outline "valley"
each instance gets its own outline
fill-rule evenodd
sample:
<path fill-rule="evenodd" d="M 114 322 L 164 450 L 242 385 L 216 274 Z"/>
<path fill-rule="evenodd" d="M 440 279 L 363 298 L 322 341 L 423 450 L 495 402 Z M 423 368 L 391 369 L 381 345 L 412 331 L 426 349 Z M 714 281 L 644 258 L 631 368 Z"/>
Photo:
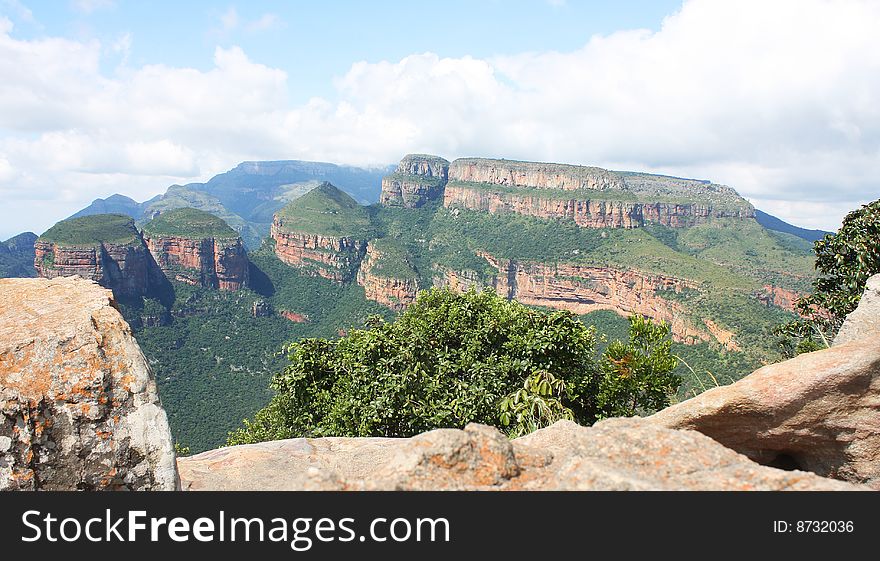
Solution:
<path fill-rule="evenodd" d="M 770 230 L 756 220 L 757 211 L 731 188 L 702 181 L 569 165 L 468 158 L 452 161 L 436 156 L 415 154 L 404 157 L 396 168 L 375 171 L 303 162 L 248 162 L 203 184 L 170 187 L 166 193 L 142 204 L 118 195 L 98 200 L 67 221 L 63 221 L 33 241 L 35 273 L 45 277 L 78 275 L 113 289 L 119 306 L 153 368 L 176 441 L 196 452 L 214 447 L 272 397 L 267 382 L 282 366 L 285 343 L 311 337 L 335 338 L 366 325 L 375 314 L 388 320 L 412 303 L 420 290 L 440 286 L 455 290 L 488 289 L 532 307 L 569 311 L 597 329 L 601 345 L 625 337 L 630 313 L 669 323 L 683 381 L 680 399 L 736 379 L 781 356 L 771 328 L 793 316 L 793 302 L 808 289 L 814 274 L 810 243 L 794 227 Z"/>

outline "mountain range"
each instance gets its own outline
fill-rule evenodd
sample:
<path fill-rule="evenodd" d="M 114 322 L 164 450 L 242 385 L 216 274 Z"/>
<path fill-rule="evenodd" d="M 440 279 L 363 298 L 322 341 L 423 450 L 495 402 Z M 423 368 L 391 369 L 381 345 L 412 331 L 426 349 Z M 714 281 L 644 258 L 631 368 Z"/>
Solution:
<path fill-rule="evenodd" d="M 48 277 L 74 274 L 94 279 L 115 291 L 119 305 L 155 371 L 176 438 L 197 452 L 223 443 L 226 434 L 269 400 L 268 380 L 284 366 L 277 351 L 290 341 L 310 337 L 334 338 L 365 324 L 370 316 L 390 318 L 413 301 L 420 290 L 436 287 L 489 289 L 534 307 L 572 311 L 609 340 L 626 337 L 627 316 L 636 313 L 670 323 L 676 353 L 682 360 L 683 396 L 739 377 L 779 357 L 771 327 L 792 317 L 795 299 L 807 291 L 814 276 L 811 243 L 821 232 L 800 229 L 755 209 L 732 188 L 707 181 L 569 165 L 466 157 L 450 162 L 439 156 L 412 154 L 390 169 L 370 170 L 307 162 L 247 162 L 202 184 L 176 185 L 143 204 L 118 194 L 100 199 L 38 237 L 24 234 L 0 246 L 0 264 L 31 262 L 30 270 L 8 269 Z"/>

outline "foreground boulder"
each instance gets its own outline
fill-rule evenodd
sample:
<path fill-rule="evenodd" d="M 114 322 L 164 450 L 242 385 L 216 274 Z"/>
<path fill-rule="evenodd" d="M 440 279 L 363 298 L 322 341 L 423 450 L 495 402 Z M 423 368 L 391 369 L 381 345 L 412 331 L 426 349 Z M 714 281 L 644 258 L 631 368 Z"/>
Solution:
<path fill-rule="evenodd" d="M 126 322 L 112 304 L 112 292 L 77 276 L 51 279 L 0 279 L 0 490 L 174 490 L 178 485 L 173 443 L 165 412 L 160 405 L 153 376 Z"/>
<path fill-rule="evenodd" d="M 220 449 L 178 460 L 183 488 L 191 490 L 855 490 L 861 487 L 797 471 L 785 471 L 762 466 L 696 432 L 670 430 L 641 419 L 611 419 L 586 428 L 565 420 L 512 442 L 494 428 L 471 424 L 463 430 L 439 429 L 407 439 L 345 438 L 295 439 Z"/>
<path fill-rule="evenodd" d="M 880 335 L 880 274 L 870 277 L 867 281 L 865 290 L 856 309 L 847 316 L 834 340 L 834 345 L 840 345 L 870 337 Z"/>
<path fill-rule="evenodd" d="M 880 350 L 880 335 L 796 357 L 784 362 L 763 367 L 734 384 L 712 389 L 649 417 L 651 421 L 668 428 L 696 430 L 762 464 L 810 471 L 820 475 L 868 485 L 880 490 Z"/>

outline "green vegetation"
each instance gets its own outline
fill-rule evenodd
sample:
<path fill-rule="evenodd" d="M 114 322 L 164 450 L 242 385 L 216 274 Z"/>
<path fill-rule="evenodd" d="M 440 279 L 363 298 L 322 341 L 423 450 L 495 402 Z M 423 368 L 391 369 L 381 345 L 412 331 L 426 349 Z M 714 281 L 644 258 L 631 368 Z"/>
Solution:
<path fill-rule="evenodd" d="M 76 246 L 89 247 L 107 243 L 122 245 L 140 243 L 140 236 L 133 219 L 125 215 L 113 214 L 96 214 L 63 220 L 56 224 L 40 236 L 40 240 L 51 242 L 64 246 Z"/>
<path fill-rule="evenodd" d="M 143 230 L 145 234 L 159 236 L 176 236 L 195 239 L 215 238 L 219 239 L 238 238 L 239 234 L 222 219 L 208 212 L 192 208 L 177 208 L 162 213 L 144 225 Z"/>
<path fill-rule="evenodd" d="M 369 242 L 373 249 L 374 260 L 371 264 L 371 274 L 382 277 L 400 279 L 418 279 L 419 275 L 413 267 L 411 258 L 403 244 L 389 238 L 380 238 Z"/>
<path fill-rule="evenodd" d="M 667 328 L 601 311 L 577 319 L 568 313 L 530 309 L 489 294 L 460 297 L 441 291 L 428 292 L 395 322 L 392 311 L 365 298 L 363 289 L 354 282 L 338 283 L 314 276 L 315 270 L 291 268 L 277 259 L 271 239 L 252 253 L 251 290 L 225 293 L 174 283 L 171 299 L 129 304 L 128 316 L 140 318 L 136 336 L 155 370 L 177 441 L 197 452 L 218 446 L 245 418 L 252 419 L 229 442 L 242 442 L 297 435 L 407 435 L 438 426 L 461 426 L 472 419 L 502 427 L 510 434 L 520 434 L 564 417 L 588 423 L 605 415 L 639 413 L 660 406 L 674 387 L 680 387 L 673 399 L 683 399 L 718 384 L 728 383 L 781 356 L 771 328 L 795 316 L 764 304 L 756 297 L 767 283 L 796 291 L 808 286 L 813 271 L 802 241 L 787 234 L 765 230 L 752 220 L 717 220 L 692 228 L 586 229 L 569 220 L 546 220 L 514 214 L 497 215 L 444 207 L 436 199 L 417 209 L 364 206 L 327 183 L 290 202 L 279 214 L 285 228 L 304 233 L 369 240 L 376 251 L 374 274 L 415 280 L 426 290 L 446 271 L 487 286 L 500 274 L 481 254 L 485 252 L 499 259 L 629 269 L 691 280 L 695 288 L 680 292 L 660 291 L 655 295 L 680 305 L 682 318 L 702 330 L 704 317 L 733 332 L 742 351 L 727 351 L 715 342 L 688 345 L 669 341 Z M 278 200 L 249 202 L 248 211 L 262 217 Z M 276 312 L 268 317 L 253 317 L 252 307 L 260 299 Z M 309 318 L 297 324 L 280 316 L 285 311 Z M 278 197 L 303 187 L 292 184 Z"/>
<path fill-rule="evenodd" d="M 168 413 L 174 439 L 196 453 L 217 447 L 225 442 L 227 434 L 269 402 L 272 392 L 267 388 L 272 375 L 282 369 L 284 362 L 280 352 L 288 342 L 309 337 L 338 337 L 341 331 L 364 326 L 368 317 L 378 314 L 389 318 L 394 316 L 387 308 L 365 299 L 363 289 L 355 284 L 338 284 L 328 280 L 304 275 L 279 261 L 267 241 L 266 246 L 251 254 L 253 290 L 222 292 L 171 281 L 173 292 L 170 303 L 164 304 L 155 299 L 128 299 L 121 302 L 122 312 L 135 330 L 135 335 L 156 376 L 163 404 Z M 253 317 L 254 301 L 266 301 L 277 312 L 268 317 Z M 306 323 L 295 323 L 280 316 L 280 311 L 289 311 L 309 317 Z"/>
<path fill-rule="evenodd" d="M 391 323 L 375 317 L 368 328 L 355 330 L 339 340 L 307 339 L 288 346 L 289 365 L 271 381 L 276 394 L 269 405 L 228 438 L 230 445 L 299 436 L 409 436 L 438 427 L 461 427 L 470 422 L 481 422 L 504 428 L 511 434 L 520 434 L 564 417 L 586 424 L 607 416 L 649 411 L 665 405 L 678 385 L 666 326 L 633 317 L 629 343 L 613 342 L 600 357 L 595 352 L 595 332 L 568 312 L 544 313 L 507 300 L 490 291 L 459 294 L 437 288 L 422 292 L 416 302 Z"/>
<path fill-rule="evenodd" d="M 385 179 L 390 180 L 404 181 L 418 183 L 426 186 L 430 188 L 437 188 L 443 186 L 445 182 L 444 178 L 438 177 L 404 173 L 396 172 L 386 176 Z"/>
<path fill-rule="evenodd" d="M 758 280 L 763 284 L 781 285 L 804 290 L 813 276 L 812 259 L 803 241 L 793 236 L 766 230 L 753 220 L 727 218 L 715 220 L 688 228 L 671 228 L 659 225 L 650 225 L 645 229 L 666 245 L 675 250 L 721 266 L 740 275 Z"/>
<path fill-rule="evenodd" d="M 327 182 L 323 184 L 285 206 L 277 215 L 281 220 L 286 231 L 341 237 L 351 236 L 361 240 L 370 238 L 371 227 L 369 215 L 366 209 L 347 194 Z"/>
<path fill-rule="evenodd" d="M 880 272 L 880 199 L 849 213 L 837 233 L 827 235 L 813 244 L 816 257 L 815 267 L 819 272 L 819 277 L 812 283 L 813 293 L 799 300 L 797 306 L 802 318 L 778 326 L 776 333 L 782 337 L 781 344 L 787 354 L 796 354 L 828 346 L 835 336 L 846 316 L 857 307 L 869 277 Z"/>
<path fill-rule="evenodd" d="M 34 246 L 37 236 L 30 232 L 25 232 L 0 243 L 0 278 L 6 278 L 15 277 L 19 278 L 36 276 L 34 265 L 35 253 Z"/>

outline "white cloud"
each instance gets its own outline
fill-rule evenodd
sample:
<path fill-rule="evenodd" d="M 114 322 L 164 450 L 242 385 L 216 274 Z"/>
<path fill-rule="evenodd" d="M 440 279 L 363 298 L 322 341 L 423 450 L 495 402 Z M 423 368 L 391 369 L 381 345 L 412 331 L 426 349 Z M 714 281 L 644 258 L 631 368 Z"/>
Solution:
<path fill-rule="evenodd" d="M 0 185 L 6 184 L 12 181 L 15 176 L 15 173 L 11 165 L 6 157 L 0 155 Z"/>
<path fill-rule="evenodd" d="M 449 158 L 478 155 L 589 164 L 711 179 L 734 187 L 764 209 L 798 225 L 835 229 L 845 212 L 880 196 L 875 177 L 880 154 L 880 3 L 807 0 L 721 2 L 694 0 L 666 19 L 660 31 L 634 30 L 586 39 L 583 47 L 571 52 L 528 53 L 491 59 L 445 58 L 431 53 L 415 54 L 398 61 L 358 62 L 336 81 L 337 99 L 316 98 L 296 107 L 288 103 L 288 74 L 253 61 L 239 47 L 217 48 L 209 71 L 156 65 L 118 68 L 112 76 L 101 73 L 102 56 L 127 52 L 132 38 L 123 36 L 113 45 L 57 39 L 19 40 L 12 36 L 12 22 L 0 16 L 0 153 L 16 175 L 0 187 L 8 198 L 54 201 L 35 206 L 32 218 L 47 226 L 61 215 L 46 216 L 45 208 L 78 209 L 95 197 L 120 192 L 141 200 L 162 191 L 169 183 L 205 179 L 246 159 L 300 158 L 363 165 L 391 163 L 408 151 L 433 152 Z M 226 12 L 229 30 L 246 30 L 247 25 L 234 10 Z"/>
<path fill-rule="evenodd" d="M 256 33 L 273 29 L 284 27 L 284 23 L 277 14 L 270 13 L 266 13 L 255 19 L 251 20 L 243 19 L 239 14 L 235 7 L 229 7 L 226 11 L 221 14 L 218 19 L 218 26 L 212 30 L 212 34 L 219 37 L 226 37 L 239 30 L 243 30 L 248 33 Z"/>
<path fill-rule="evenodd" d="M 0 9 L 16 18 L 18 20 L 27 23 L 34 23 L 35 21 L 31 10 L 19 0 L 0 0 Z M 0 29 L 2 29 L 2 25 L 0 25 Z"/>
<path fill-rule="evenodd" d="M 283 27 L 283 23 L 277 14 L 267 13 L 254 20 L 247 23 L 245 29 L 250 32 L 255 32 L 264 31 L 281 27 Z"/>
<path fill-rule="evenodd" d="M 76 11 L 85 14 L 89 14 L 97 10 L 113 8 L 116 4 L 115 0 L 71 0 L 70 5 Z"/>
<path fill-rule="evenodd" d="M 226 32 L 232 31 L 238 27 L 240 20 L 237 11 L 234 7 L 230 7 L 220 17 L 221 31 Z"/>

